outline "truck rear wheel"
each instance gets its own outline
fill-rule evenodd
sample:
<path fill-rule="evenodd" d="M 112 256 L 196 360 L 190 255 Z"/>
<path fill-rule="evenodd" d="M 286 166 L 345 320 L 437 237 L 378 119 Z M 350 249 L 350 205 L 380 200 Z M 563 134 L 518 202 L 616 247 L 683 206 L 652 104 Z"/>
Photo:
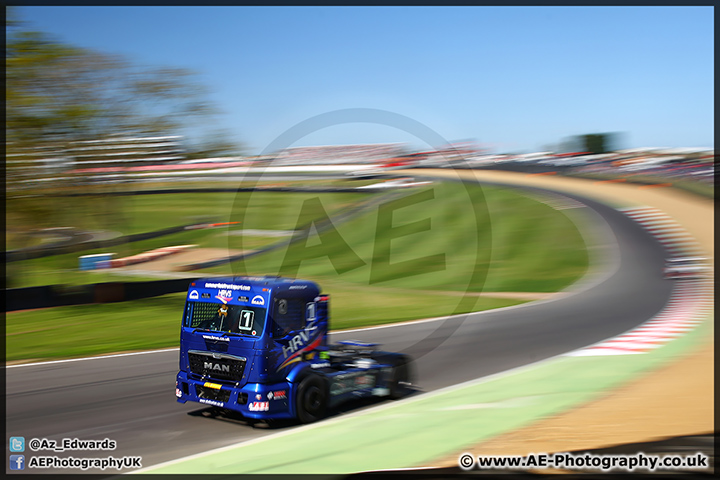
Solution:
<path fill-rule="evenodd" d="M 328 401 L 328 395 L 326 385 L 322 378 L 314 373 L 304 378 L 300 383 L 297 390 L 296 403 L 297 416 L 302 423 L 311 423 L 321 418 L 325 415 Z"/>

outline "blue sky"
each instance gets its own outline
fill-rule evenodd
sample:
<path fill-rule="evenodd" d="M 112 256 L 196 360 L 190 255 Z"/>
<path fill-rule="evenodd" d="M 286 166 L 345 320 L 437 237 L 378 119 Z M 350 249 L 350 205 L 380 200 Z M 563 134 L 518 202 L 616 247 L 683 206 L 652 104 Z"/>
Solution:
<path fill-rule="evenodd" d="M 621 132 L 621 146 L 714 147 L 714 13 L 712 7 L 39 7 L 16 9 L 25 26 L 52 34 L 55 38 L 78 46 L 122 55 L 136 64 L 184 67 L 197 71 L 212 93 L 212 100 L 222 109 L 221 126 L 247 147 L 247 153 L 258 153 L 289 128 L 312 117 L 339 109 L 362 108 L 380 109 L 414 119 L 449 141 L 472 139 L 498 152 L 537 151 L 575 134 Z M 351 114 L 343 124 L 322 128 L 298 140 L 294 145 L 404 142 L 423 149 L 428 141 L 390 125 L 354 122 Z"/>

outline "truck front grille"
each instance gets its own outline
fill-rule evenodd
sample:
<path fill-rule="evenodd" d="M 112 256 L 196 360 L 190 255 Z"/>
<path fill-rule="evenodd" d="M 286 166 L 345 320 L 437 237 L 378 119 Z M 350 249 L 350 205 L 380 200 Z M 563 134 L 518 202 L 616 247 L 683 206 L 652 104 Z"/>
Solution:
<path fill-rule="evenodd" d="M 230 396 L 231 392 L 227 390 L 219 390 L 202 386 L 203 385 L 195 385 L 196 395 L 197 393 L 198 398 L 211 400 L 225 403 L 229 401 Z"/>
<path fill-rule="evenodd" d="M 246 359 L 228 354 L 222 354 L 190 350 L 188 354 L 190 369 L 192 373 L 203 377 L 207 377 L 238 382 L 242 380 Z"/>

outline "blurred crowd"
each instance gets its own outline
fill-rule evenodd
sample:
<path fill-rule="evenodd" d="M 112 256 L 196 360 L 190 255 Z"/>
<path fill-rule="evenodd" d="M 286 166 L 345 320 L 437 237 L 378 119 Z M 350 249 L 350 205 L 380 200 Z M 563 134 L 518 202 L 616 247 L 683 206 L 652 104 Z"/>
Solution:
<path fill-rule="evenodd" d="M 499 164 L 512 164 L 528 167 L 533 165 L 557 168 L 562 173 L 589 174 L 625 177 L 641 176 L 674 179 L 693 180 L 714 185 L 714 150 L 694 148 L 641 148 L 639 149 L 623 150 L 602 154 L 590 154 L 583 152 L 556 154 L 551 152 L 540 152 L 531 154 L 476 156 L 470 163 L 487 167 L 495 165 L 502 168 Z"/>
<path fill-rule="evenodd" d="M 606 158 L 592 161 L 578 168 L 579 173 L 610 173 L 628 176 L 640 175 L 655 176 L 665 178 L 681 178 L 700 181 L 706 183 L 714 183 L 714 151 L 703 151 L 681 154 L 671 152 L 665 152 L 661 151 L 637 152 L 625 153 L 619 152 Z"/>
<path fill-rule="evenodd" d="M 361 164 L 376 163 L 386 159 L 401 156 L 407 153 L 403 144 L 390 143 L 386 144 L 344 145 L 339 145 L 296 147 L 283 150 L 271 158 L 274 165 L 312 165 L 335 164 Z"/>

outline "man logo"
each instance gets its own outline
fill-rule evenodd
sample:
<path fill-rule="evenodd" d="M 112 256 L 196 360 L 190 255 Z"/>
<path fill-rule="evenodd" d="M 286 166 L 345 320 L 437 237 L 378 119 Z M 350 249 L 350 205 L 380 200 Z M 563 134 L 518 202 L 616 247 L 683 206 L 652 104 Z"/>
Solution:
<path fill-rule="evenodd" d="M 258 295 L 252 298 L 251 304 L 256 305 L 264 305 L 264 299 L 262 296 Z"/>
<path fill-rule="evenodd" d="M 197 300 L 199 297 L 198 291 L 194 290 L 192 290 L 189 295 L 189 299 L 192 300 Z"/>
<path fill-rule="evenodd" d="M 228 365 L 222 365 L 217 363 L 209 362 L 204 362 L 204 367 L 203 365 L 204 370 L 207 370 L 221 372 L 230 373 L 230 366 Z"/>

